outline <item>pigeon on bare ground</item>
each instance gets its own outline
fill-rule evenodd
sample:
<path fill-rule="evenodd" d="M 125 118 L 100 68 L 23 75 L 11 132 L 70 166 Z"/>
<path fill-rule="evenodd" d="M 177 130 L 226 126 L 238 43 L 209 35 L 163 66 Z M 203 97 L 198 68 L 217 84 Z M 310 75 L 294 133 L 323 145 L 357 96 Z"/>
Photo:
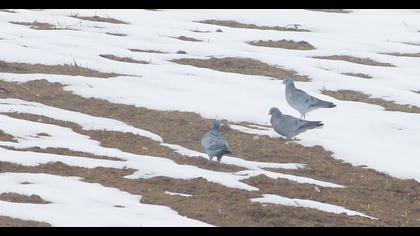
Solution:
<path fill-rule="evenodd" d="M 287 101 L 289 105 L 295 109 L 301 114 L 301 118 L 305 118 L 306 113 L 321 108 L 332 108 L 337 106 L 331 102 L 324 101 L 314 97 L 308 94 L 302 90 L 296 88 L 292 79 L 286 76 L 283 80 L 283 84 L 285 84 L 286 88 L 285 92 Z"/>
<path fill-rule="evenodd" d="M 322 121 L 309 121 L 296 118 L 292 116 L 287 115 L 283 115 L 278 108 L 273 108 L 270 109 L 269 113 L 271 116 L 270 122 L 274 130 L 279 134 L 286 137 L 288 141 L 289 140 L 301 133 L 307 130 L 312 129 L 323 126 Z"/>
<path fill-rule="evenodd" d="M 205 150 L 211 161 L 215 155 L 216 156 L 219 163 L 223 155 L 232 153 L 229 149 L 229 146 L 227 141 L 223 135 L 220 131 L 221 123 L 221 122 L 216 120 L 213 122 L 213 126 L 211 130 L 205 134 L 201 141 L 201 144 Z"/>

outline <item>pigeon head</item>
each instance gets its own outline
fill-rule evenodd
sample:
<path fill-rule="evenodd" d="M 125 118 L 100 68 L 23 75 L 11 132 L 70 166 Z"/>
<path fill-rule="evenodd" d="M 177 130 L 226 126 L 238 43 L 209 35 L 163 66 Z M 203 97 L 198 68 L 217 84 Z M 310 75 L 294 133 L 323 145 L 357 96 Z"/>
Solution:
<path fill-rule="evenodd" d="M 282 114 L 278 108 L 274 107 L 272 107 L 269 112 L 269 115 L 273 115 L 271 116 L 276 115 L 281 115 Z"/>
<path fill-rule="evenodd" d="M 288 76 L 285 76 L 283 79 L 282 85 L 283 84 L 287 85 L 286 86 L 290 85 L 294 85 L 293 79 Z"/>
<path fill-rule="evenodd" d="M 215 130 L 219 130 L 222 125 L 222 123 L 220 121 L 216 120 L 214 120 L 213 123 L 212 129 Z"/>

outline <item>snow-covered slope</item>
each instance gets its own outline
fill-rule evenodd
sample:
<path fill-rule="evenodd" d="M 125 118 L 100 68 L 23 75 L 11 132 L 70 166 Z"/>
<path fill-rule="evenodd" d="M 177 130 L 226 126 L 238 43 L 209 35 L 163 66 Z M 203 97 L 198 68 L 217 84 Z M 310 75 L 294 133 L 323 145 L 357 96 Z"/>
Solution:
<path fill-rule="evenodd" d="M 343 101 L 321 94 L 321 90 L 353 90 L 400 104 L 420 106 L 420 88 L 420 57 L 404 57 L 388 55 L 383 53 L 420 53 L 420 12 L 413 10 L 352 10 L 349 14 L 329 13 L 301 10 L 168 10 L 157 11 L 137 10 L 52 10 L 34 11 L 17 9 L 15 13 L 0 12 L 0 61 L 52 65 L 77 63 L 82 66 L 103 72 L 112 72 L 121 75 L 111 78 L 101 78 L 61 75 L 0 73 L 0 80 L 12 82 L 24 82 L 43 79 L 65 85 L 65 89 L 83 97 L 104 99 L 114 103 L 133 105 L 152 109 L 196 112 L 206 118 L 226 119 L 232 122 L 250 122 L 261 125 L 269 125 L 268 108 L 275 106 L 285 113 L 298 116 L 297 112 L 285 102 L 283 81 L 264 76 L 243 75 L 178 64 L 170 61 L 177 58 L 246 57 L 295 71 L 310 78 L 311 82 L 296 82 L 296 86 L 317 97 L 337 104 L 336 108 L 313 111 L 306 117 L 311 120 L 321 120 L 326 127 L 301 134 L 298 142 L 306 146 L 320 145 L 333 153 L 333 157 L 355 165 L 363 165 L 399 178 L 420 180 L 420 114 L 390 111 L 385 111 L 383 107 L 364 103 Z M 24 148 L 39 147 L 67 148 L 71 150 L 121 159 L 121 161 L 92 159 L 16 151 L 0 148 L 0 161 L 35 166 L 43 163 L 60 161 L 69 165 L 89 168 L 102 167 L 136 169 L 135 173 L 126 178 L 148 178 L 159 176 L 181 179 L 202 178 L 227 187 L 255 191 L 259 189 L 241 181 L 261 174 L 273 179 L 284 179 L 331 188 L 346 186 L 310 178 L 268 171 L 262 168 L 296 169 L 306 167 L 296 163 L 268 163 L 243 160 L 239 157 L 225 157 L 221 162 L 247 169 L 236 173 L 212 171 L 189 165 L 181 165 L 163 157 L 138 155 L 100 146 L 99 142 L 68 128 L 21 120 L 0 114 L 0 129 L 18 138 L 16 142 L 0 141 L 2 147 Z M 57 225 L 145 225 L 208 225 L 202 222 L 181 218 L 171 210 L 134 202 L 136 197 L 107 188 L 83 183 L 76 179 L 53 176 L 35 175 L 1 174 L 1 181 L 19 191 L 17 181 L 29 178 L 38 183 L 28 193 L 38 193 L 54 204 L 37 208 L 30 206 L 19 206 L 19 212 L 15 212 L 15 204 L 1 203 L 0 214 L 24 219 L 45 221 Z M 102 130 L 126 132 L 148 138 L 185 156 L 206 158 L 205 154 L 171 143 L 166 143 L 158 134 L 111 119 L 89 115 L 16 99 L 0 99 L 0 113 L 15 112 L 46 116 L 54 119 L 76 123 L 86 130 Z M 102 217 L 94 221 L 88 221 L 76 215 L 75 204 L 90 204 L 95 190 L 120 198 L 133 207 L 128 210 L 111 209 L 109 199 L 101 200 L 92 213 Z M 242 23 L 269 26 L 281 26 L 299 24 L 311 32 L 299 32 L 234 28 L 200 23 L 199 20 L 234 20 Z M 316 50 L 295 50 L 252 46 L 246 42 L 255 40 L 283 40 L 308 41 Z M 318 59 L 314 56 L 344 55 L 373 60 L 394 65 L 394 67 L 369 66 L 342 61 Z M 67 184 L 76 188 L 92 188 L 78 199 L 62 199 L 56 202 L 67 206 L 55 208 L 54 198 L 58 193 L 53 183 L 71 193 L 72 188 L 64 188 Z M 36 30 L 9 22 L 34 22 L 35 20 L 74 30 Z M 233 129 L 246 133 L 279 137 L 272 129 L 255 129 L 232 124 Z M 129 24 L 85 21 L 70 16 L 110 16 Z M 151 64 L 139 64 L 119 62 L 102 58 L 102 53 L 146 61 Z M 304 202 L 313 207 L 363 216 L 367 215 L 334 206 Z M 69 224 L 66 219 L 51 217 L 58 211 L 65 211 L 78 220 Z M 371 80 L 346 75 L 342 73 L 361 73 L 371 75 Z M 166 54 L 134 52 L 128 49 L 160 50 Z M 189 36 L 203 41 L 197 42 L 182 41 L 172 37 Z M 132 220 L 120 222 L 106 216 L 113 214 Z M 152 220 L 141 218 L 142 211 L 153 212 Z M 289 199 L 276 196 L 281 204 L 289 204 Z M 44 215 L 28 216 L 32 211 L 42 211 Z M 41 132 L 47 133 L 49 137 L 36 137 Z M 120 37 L 105 33 L 127 34 Z M 177 54 L 177 50 L 184 50 L 188 54 Z M 191 30 L 210 31 L 199 33 Z M 167 221 L 171 217 L 177 221 Z M 265 198 L 257 201 L 267 202 Z"/>

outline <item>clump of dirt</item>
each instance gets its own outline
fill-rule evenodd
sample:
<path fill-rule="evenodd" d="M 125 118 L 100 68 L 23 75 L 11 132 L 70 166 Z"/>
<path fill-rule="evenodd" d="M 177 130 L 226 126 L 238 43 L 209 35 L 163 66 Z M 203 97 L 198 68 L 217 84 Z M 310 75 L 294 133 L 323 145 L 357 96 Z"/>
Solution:
<path fill-rule="evenodd" d="M 45 222 L 29 221 L 13 218 L 5 216 L 0 216 L 0 227 L 51 227 L 51 225 L 50 224 Z"/>
<path fill-rule="evenodd" d="M 178 37 L 174 37 L 172 38 L 178 39 L 184 41 L 198 42 L 202 42 L 202 40 L 200 40 L 190 37 L 184 36 L 180 36 Z"/>
<path fill-rule="evenodd" d="M 17 63 L 13 63 L 2 61 L 0 61 L 0 72 L 7 73 L 14 73 L 21 74 L 34 73 L 49 74 L 70 75 L 77 76 L 75 75 L 90 77 L 108 78 L 117 76 L 120 74 L 111 73 L 107 73 L 101 72 L 91 69 L 78 66 L 76 63 L 73 65 L 68 64 L 60 65 L 47 65 L 39 64 Z"/>
<path fill-rule="evenodd" d="M 202 21 L 198 21 L 198 23 L 201 23 L 210 24 L 229 27 L 236 28 L 243 28 L 254 29 L 267 30 L 288 31 L 306 32 L 310 32 L 311 31 L 305 29 L 301 29 L 299 24 L 293 24 L 282 27 L 280 26 L 260 26 L 253 24 L 246 24 L 235 21 L 215 20 L 204 20 Z"/>
<path fill-rule="evenodd" d="M 135 52 L 141 52 L 150 53 L 154 53 L 167 54 L 167 52 L 165 52 L 157 50 L 152 50 L 136 49 L 129 49 L 130 51 Z"/>
<path fill-rule="evenodd" d="M 100 56 L 107 59 L 112 60 L 123 62 L 131 63 L 144 64 L 150 64 L 150 62 L 142 60 L 137 60 L 127 57 L 119 57 L 114 55 L 106 54 L 101 54 Z"/>
<path fill-rule="evenodd" d="M 384 63 L 375 61 L 369 58 L 358 58 L 350 56 L 344 55 L 334 55 L 330 56 L 316 56 L 312 58 L 314 58 L 332 60 L 338 60 L 345 61 L 353 63 L 366 65 L 375 66 L 394 67 L 396 67 L 395 66 L 389 63 Z"/>
<path fill-rule="evenodd" d="M 283 79 L 283 77 L 287 75 L 294 78 L 294 80 L 299 81 L 309 81 L 309 77 L 298 75 L 293 71 L 284 69 L 270 65 L 254 59 L 248 58 L 228 57 L 222 58 L 218 58 L 212 57 L 208 59 L 195 59 L 187 58 L 175 59 L 171 61 L 179 64 L 190 65 L 202 68 L 206 68 L 224 72 L 229 72 L 250 75 L 258 75 L 272 77 L 278 79 Z"/>
<path fill-rule="evenodd" d="M 127 36 L 127 34 L 119 33 L 114 33 L 106 32 L 106 34 L 116 36 L 123 37 Z"/>
<path fill-rule="evenodd" d="M 42 30 L 61 30 L 61 28 L 57 28 L 57 27 L 51 24 L 47 23 L 43 23 L 35 21 L 31 23 L 29 22 L 20 22 L 10 21 L 9 23 L 21 25 L 28 26 L 30 26 L 31 29 Z"/>
<path fill-rule="evenodd" d="M 378 105 L 382 106 L 388 111 L 396 111 L 412 113 L 420 113 L 420 107 L 413 106 L 407 105 L 401 105 L 391 101 L 387 101 L 379 98 L 374 98 L 370 97 L 370 95 L 355 91 L 351 90 L 341 90 L 335 91 L 323 90 L 322 93 L 340 100 L 351 101 L 361 102 Z"/>
<path fill-rule="evenodd" d="M 342 73 L 345 75 L 358 77 L 367 79 L 371 79 L 372 77 L 370 75 L 362 73 Z"/>
<path fill-rule="evenodd" d="M 50 202 L 43 200 L 39 195 L 33 194 L 29 196 L 16 193 L 8 192 L 9 193 L 4 193 L 0 194 L 0 199 L 1 201 L 5 201 L 17 203 L 23 203 L 42 204 L 49 204 Z"/>
<path fill-rule="evenodd" d="M 340 9 L 306 9 L 304 10 L 313 11 L 317 11 L 331 13 L 351 13 L 351 11 Z"/>
<path fill-rule="evenodd" d="M 258 41 L 253 41 L 247 42 L 250 44 L 256 46 L 268 47 L 279 48 L 289 49 L 300 50 L 314 50 L 315 48 L 314 46 L 309 43 L 305 41 L 298 41 L 298 42 L 291 40 L 284 40 L 276 41 L 270 40 L 266 41 L 260 40 Z"/>
<path fill-rule="evenodd" d="M 101 17 L 96 15 L 94 16 L 78 16 L 77 14 L 75 15 L 70 16 L 76 18 L 83 20 L 98 22 L 103 22 L 115 24 L 128 24 L 128 23 L 114 18 L 108 17 Z"/>

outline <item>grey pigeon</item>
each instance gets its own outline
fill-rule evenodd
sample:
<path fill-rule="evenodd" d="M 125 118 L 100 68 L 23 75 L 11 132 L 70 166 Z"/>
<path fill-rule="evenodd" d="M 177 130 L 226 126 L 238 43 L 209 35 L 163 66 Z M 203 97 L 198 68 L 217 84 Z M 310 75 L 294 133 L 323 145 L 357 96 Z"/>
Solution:
<path fill-rule="evenodd" d="M 283 84 L 285 84 L 286 88 L 285 92 L 287 101 L 289 105 L 295 109 L 301 114 L 301 118 L 305 118 L 306 113 L 321 108 L 332 108 L 337 106 L 331 102 L 324 101 L 314 97 L 308 94 L 302 90 L 296 88 L 292 79 L 288 77 L 283 79 Z"/>
<path fill-rule="evenodd" d="M 273 108 L 270 109 L 269 113 L 271 116 L 270 122 L 274 130 L 281 135 L 286 137 L 288 141 L 289 140 L 301 133 L 307 130 L 312 129 L 323 126 L 322 121 L 309 121 L 296 118 L 292 116 L 287 115 L 283 115 L 278 108 Z"/>
<path fill-rule="evenodd" d="M 216 120 L 213 122 L 213 126 L 211 130 L 205 134 L 201 141 L 201 144 L 205 150 L 211 161 L 215 155 L 216 156 L 219 163 L 223 155 L 232 153 L 229 149 L 229 146 L 227 141 L 223 135 L 220 131 L 221 123 L 221 122 Z"/>

